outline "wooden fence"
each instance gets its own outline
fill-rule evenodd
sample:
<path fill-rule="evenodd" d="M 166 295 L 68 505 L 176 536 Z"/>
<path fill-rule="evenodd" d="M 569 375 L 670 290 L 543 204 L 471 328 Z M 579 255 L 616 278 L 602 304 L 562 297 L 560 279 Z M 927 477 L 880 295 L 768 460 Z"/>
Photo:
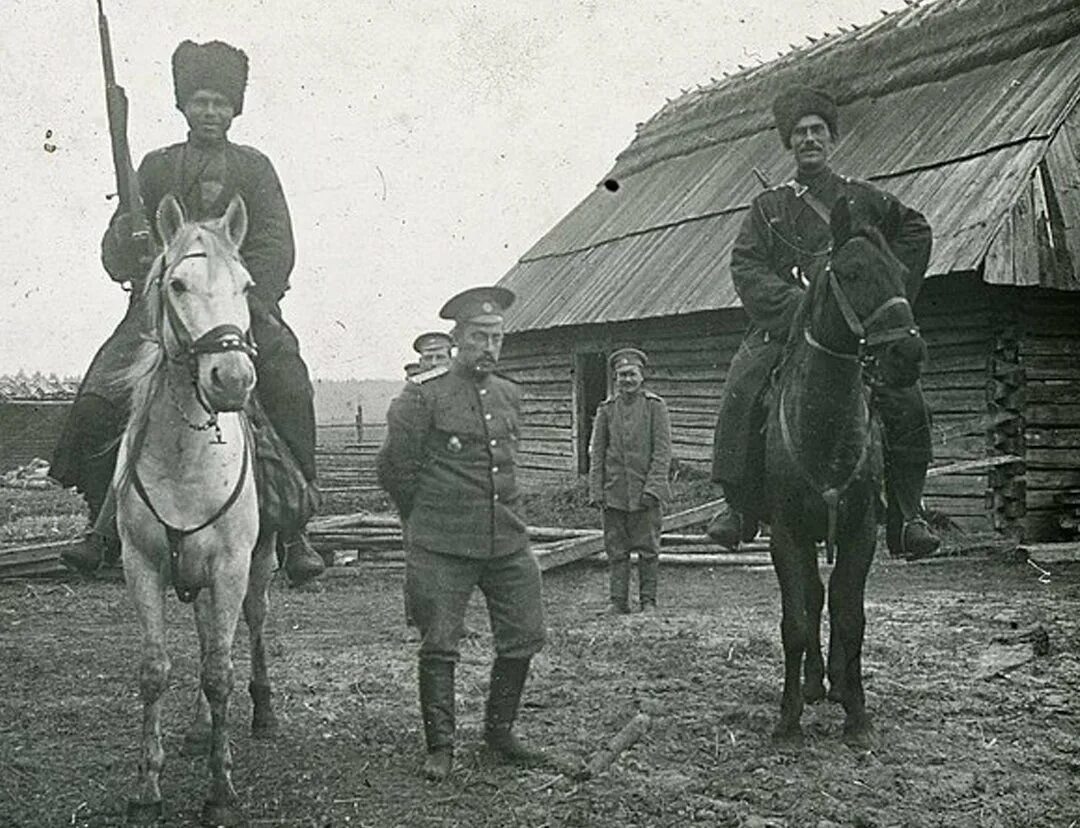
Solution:
<path fill-rule="evenodd" d="M 317 424 L 316 467 L 320 490 L 324 493 L 358 493 L 379 490 L 375 475 L 375 456 L 385 436 L 386 428 L 385 423 L 356 423 Z"/>

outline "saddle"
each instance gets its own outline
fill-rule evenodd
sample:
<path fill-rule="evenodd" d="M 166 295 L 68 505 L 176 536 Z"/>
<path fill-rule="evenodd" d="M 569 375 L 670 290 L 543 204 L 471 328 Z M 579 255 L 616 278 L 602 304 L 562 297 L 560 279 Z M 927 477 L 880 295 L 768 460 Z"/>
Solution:
<path fill-rule="evenodd" d="M 301 530 L 319 509 L 321 499 L 317 487 L 305 478 L 289 447 L 276 431 L 256 398 L 253 394 L 246 410 L 251 427 L 255 462 L 254 467 L 262 532 L 276 531 L 282 534 L 290 534 Z"/>

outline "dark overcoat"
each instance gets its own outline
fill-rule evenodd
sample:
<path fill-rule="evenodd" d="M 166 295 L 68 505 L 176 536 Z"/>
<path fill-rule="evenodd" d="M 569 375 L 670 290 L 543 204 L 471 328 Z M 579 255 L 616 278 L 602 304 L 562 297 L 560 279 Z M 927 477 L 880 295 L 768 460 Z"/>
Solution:
<path fill-rule="evenodd" d="M 732 281 L 751 322 L 748 333 L 732 361 L 722 394 L 713 447 L 712 480 L 724 484 L 726 497 L 738 508 L 752 509 L 759 496 L 755 490 L 764 458 L 760 430 L 765 420 L 760 400 L 781 354 L 806 286 L 823 272 L 829 256 L 831 239 L 830 227 L 804 197 L 807 190 L 828 209 L 840 198 L 848 199 L 853 214 L 866 217 L 879 227 L 894 253 L 907 269 L 906 296 L 914 304 L 928 265 L 933 232 L 922 214 L 902 204 L 897 198 L 863 181 L 846 178 L 827 170 L 806 182 L 793 181 L 767 190 L 755 198 L 737 236 L 730 262 Z M 916 402 L 924 407 L 920 393 Z M 918 439 L 929 440 L 928 433 Z"/>

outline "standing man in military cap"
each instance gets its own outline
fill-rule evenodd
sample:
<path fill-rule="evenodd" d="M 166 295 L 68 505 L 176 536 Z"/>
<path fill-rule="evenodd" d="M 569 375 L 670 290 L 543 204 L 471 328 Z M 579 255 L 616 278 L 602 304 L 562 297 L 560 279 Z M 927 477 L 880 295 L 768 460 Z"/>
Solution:
<path fill-rule="evenodd" d="M 609 563 L 611 614 L 629 614 L 630 555 L 636 549 L 638 553 L 639 596 L 642 613 L 656 609 L 662 507 L 670 497 L 671 434 L 668 410 L 662 398 L 643 387 L 647 355 L 638 349 L 627 347 L 615 351 L 608 360 L 615 379 L 616 393 L 602 402 L 597 410 L 590 441 L 589 502 L 602 508 L 605 548 Z"/>
<path fill-rule="evenodd" d="M 773 111 L 782 142 L 791 152 L 796 165 L 796 179 L 761 193 L 753 201 L 735 243 L 730 264 L 734 286 L 750 319 L 750 328 L 729 369 L 722 396 L 714 443 L 713 480 L 721 484 L 728 504 L 711 522 L 708 532 L 720 543 L 731 548 L 755 535 L 763 513 L 762 470 L 764 466 L 763 409 L 761 397 L 782 350 L 805 287 L 823 273 L 831 248 L 829 213 L 839 199 L 847 199 L 854 213 L 870 217 L 883 233 L 893 253 L 907 267 L 906 296 L 914 306 L 931 255 L 932 231 L 923 215 L 869 183 L 840 176 L 829 167 L 828 158 L 839 135 L 837 106 L 830 96 L 819 90 L 798 86 L 783 93 L 774 102 Z M 886 542 L 893 555 L 916 559 L 933 553 L 940 544 L 923 517 L 921 502 L 926 473 L 931 458 L 930 415 L 918 383 L 908 388 L 875 387 L 874 404 L 884 426 L 887 500 Z"/>
<path fill-rule="evenodd" d="M 392 402 L 387 415 L 388 435 L 377 459 L 378 480 L 394 501 L 402 517 L 406 549 L 406 610 L 422 634 L 419 650 L 419 694 L 427 751 L 423 772 L 431 780 L 445 779 L 451 769 L 455 735 L 455 673 L 466 608 L 473 590 L 479 586 L 487 602 L 496 653 L 485 714 L 484 739 L 499 759 L 520 764 L 542 763 L 544 756 L 524 746 L 512 732 L 532 657 L 542 648 L 545 638 L 540 569 L 530 550 L 525 525 L 515 511 L 518 494 L 514 474 L 520 402 L 517 386 L 494 373 L 502 347 L 505 311 L 514 300 L 514 293 L 502 287 L 477 287 L 456 295 L 439 311 L 442 318 L 455 320 L 453 335 L 458 351 L 450 364 L 415 377 Z"/>
<path fill-rule="evenodd" d="M 421 333 L 414 341 L 413 348 L 419 356 L 419 363 L 422 370 L 448 364 L 450 363 L 453 340 L 449 333 L 438 331 Z"/>
<path fill-rule="evenodd" d="M 288 288 L 295 257 L 291 220 L 281 185 L 272 163 L 258 149 L 229 142 L 227 135 L 234 118 L 242 113 L 248 74 L 248 59 L 244 52 L 219 40 L 200 44 L 185 39 L 172 54 L 175 103 L 189 125 L 187 140 L 149 153 L 137 169 L 143 205 L 152 212 L 170 192 L 180 201 L 188 220 L 219 218 L 235 194 L 243 196 L 248 212 L 248 229 L 240 253 L 256 285 L 249 297 L 252 334 L 257 345 L 257 396 L 269 420 L 287 445 L 305 478 L 313 483 L 316 474 L 313 390 L 295 335 L 283 318 L 279 304 Z M 102 241 L 102 261 L 112 280 L 133 285 L 127 315 L 93 359 L 68 419 L 53 460 L 51 475 L 83 492 L 95 522 L 111 480 L 128 407 L 127 392 L 113 381 L 129 366 L 143 333 L 141 287 L 149 265 L 146 252 L 131 236 L 131 215 L 115 213 Z M 296 527 L 279 541 L 290 581 L 298 584 L 322 573 L 325 564 L 307 541 L 303 527 Z M 89 542 L 64 555 L 66 565 L 91 572 L 106 559 L 119 555 L 118 540 L 108 534 L 91 533 Z"/>

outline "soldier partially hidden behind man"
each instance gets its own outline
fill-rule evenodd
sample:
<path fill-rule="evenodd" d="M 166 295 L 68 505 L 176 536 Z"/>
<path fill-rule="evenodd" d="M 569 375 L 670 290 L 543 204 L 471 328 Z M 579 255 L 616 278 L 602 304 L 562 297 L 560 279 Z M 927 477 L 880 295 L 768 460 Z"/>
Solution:
<path fill-rule="evenodd" d="M 506 288 L 482 287 L 468 290 L 447 301 L 439 316 L 456 321 L 453 336 L 459 350 L 449 365 L 414 377 L 392 403 L 387 413 L 388 434 L 377 460 L 378 478 L 401 513 L 406 547 L 406 614 L 419 628 L 419 695 L 427 752 L 423 772 L 428 779 L 443 780 L 451 770 L 455 738 L 455 674 L 466 609 L 472 592 L 478 587 L 486 598 L 496 653 L 485 712 L 484 739 L 496 758 L 513 763 L 533 764 L 545 761 L 543 755 L 522 745 L 512 732 L 532 657 L 543 647 L 545 637 L 540 568 L 530 550 L 525 524 L 514 511 L 517 499 L 515 467 L 520 401 L 517 386 L 494 373 L 503 343 L 504 313 L 515 296 Z"/>
<path fill-rule="evenodd" d="M 629 613 L 629 588 L 631 556 L 635 550 L 638 555 L 639 600 L 642 613 L 655 611 L 657 598 L 662 507 L 670 498 L 671 435 L 669 414 L 664 399 L 644 388 L 644 371 L 648 361 L 645 352 L 630 347 L 617 350 L 608 358 L 615 378 L 615 393 L 602 402 L 597 410 L 589 445 L 589 502 L 602 509 L 604 540 L 609 565 L 610 613 L 618 615 Z"/>
<path fill-rule="evenodd" d="M 188 140 L 148 153 L 138 170 L 139 187 L 146 210 L 153 211 L 168 192 L 179 199 L 189 220 L 218 218 L 237 192 L 246 200 L 249 228 L 240 253 L 256 285 L 250 295 L 251 331 L 257 346 L 257 399 L 308 481 L 315 481 L 315 427 L 312 386 L 295 335 L 283 319 L 279 303 L 287 290 L 295 256 L 291 220 L 281 185 L 271 162 L 256 149 L 231 143 L 226 138 L 233 119 L 242 112 L 249 64 L 245 53 L 218 40 L 201 45 L 185 40 L 173 53 L 172 64 L 176 104 L 189 124 Z M 64 556 L 66 565 L 89 572 L 119 556 L 118 539 L 108 526 L 108 513 L 98 520 L 109 489 L 128 408 L 128 392 L 115 381 L 130 364 L 143 333 L 142 285 L 155 251 L 142 250 L 132 237 L 130 215 L 117 211 L 102 240 L 102 262 L 115 282 L 131 282 L 131 296 L 126 316 L 92 361 L 57 446 L 51 470 L 52 477 L 83 492 L 97 530 L 90 533 L 85 544 Z M 325 563 L 309 545 L 302 528 L 281 539 L 286 571 L 294 585 L 321 574 Z"/>
<path fill-rule="evenodd" d="M 796 179 L 756 196 L 733 247 L 731 266 L 733 283 L 752 324 L 732 362 L 722 396 L 714 444 L 713 480 L 722 485 L 727 505 L 711 522 L 708 533 L 730 549 L 755 535 L 763 515 L 764 439 L 760 430 L 764 420 L 762 396 L 782 352 L 805 286 L 821 275 L 829 258 L 831 239 L 827 213 L 841 197 L 848 200 L 856 214 L 870 217 L 883 233 L 892 251 L 907 268 L 906 297 L 914 306 L 929 260 L 933 234 L 923 215 L 865 182 L 839 176 L 828 167 L 828 157 L 838 137 L 837 106 L 826 93 L 805 87 L 797 87 L 779 96 L 773 106 L 777 128 L 785 147 L 791 150 L 797 167 Z M 922 516 L 921 499 L 931 453 L 930 414 L 918 384 L 908 388 L 874 387 L 873 402 L 884 431 L 887 503 L 886 534 L 888 549 L 895 556 L 917 558 L 932 554 L 940 544 Z"/>

